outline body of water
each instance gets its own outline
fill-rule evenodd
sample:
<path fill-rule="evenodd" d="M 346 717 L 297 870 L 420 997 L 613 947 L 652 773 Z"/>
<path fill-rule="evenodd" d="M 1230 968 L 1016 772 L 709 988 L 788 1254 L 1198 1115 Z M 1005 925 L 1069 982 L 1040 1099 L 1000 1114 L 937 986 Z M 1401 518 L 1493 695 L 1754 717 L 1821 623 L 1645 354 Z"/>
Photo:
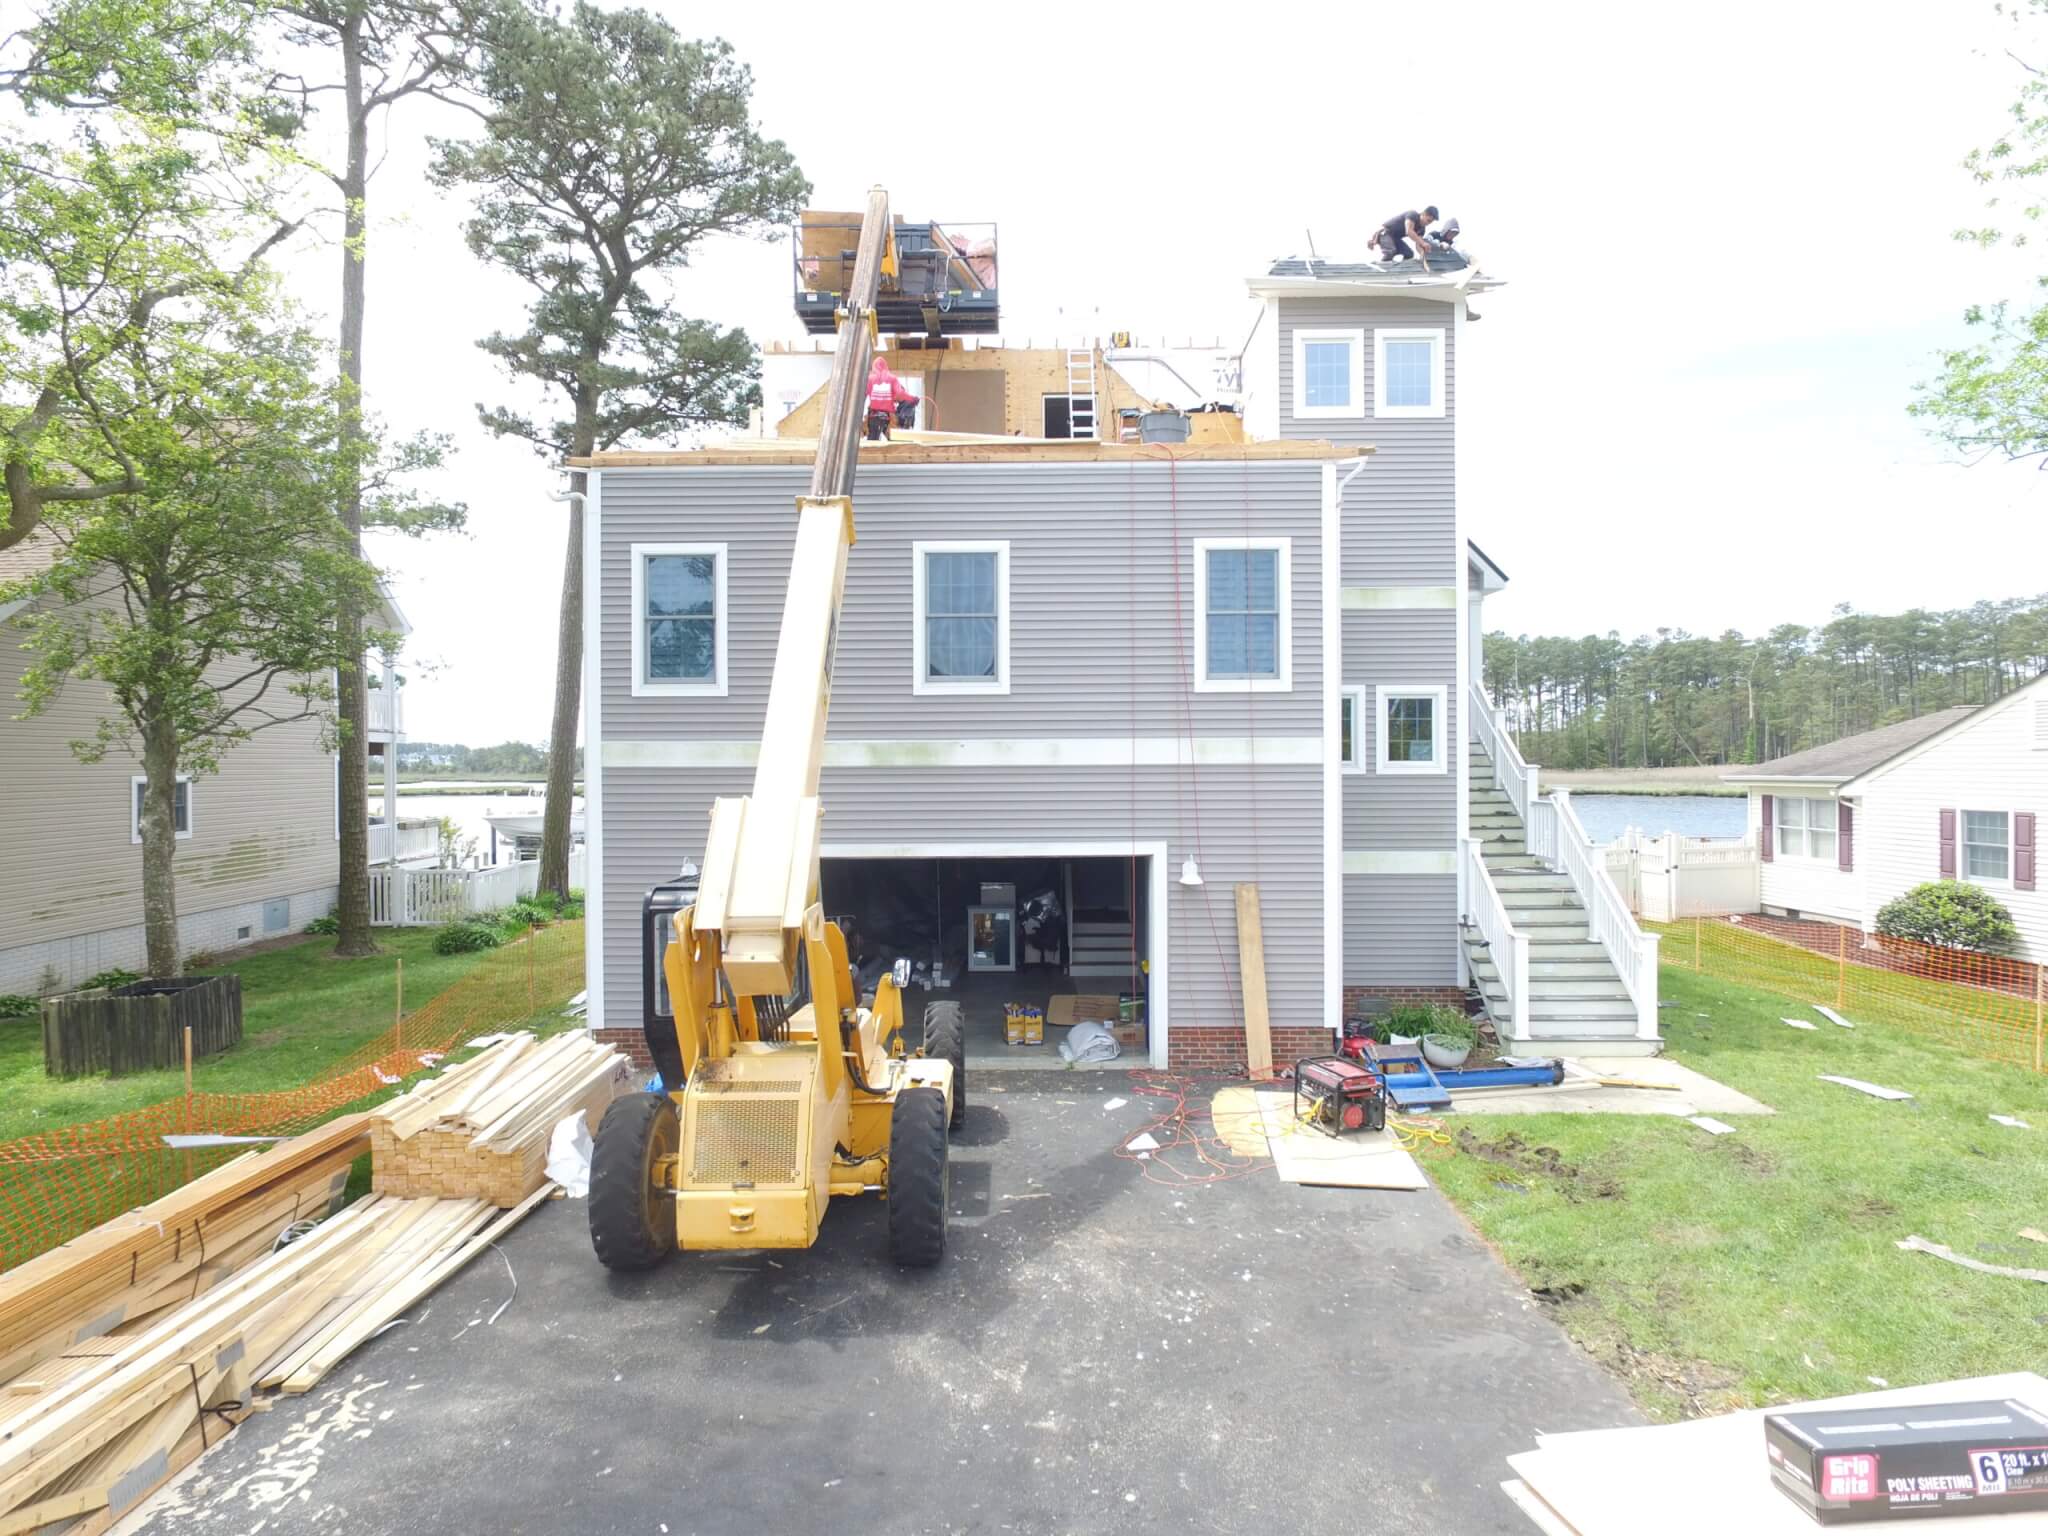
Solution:
<path fill-rule="evenodd" d="M 490 815 L 542 815 L 545 807 L 545 797 L 537 792 L 529 794 L 480 795 L 476 794 L 427 795 L 403 792 L 396 801 L 400 820 L 447 818 L 455 823 L 464 839 L 475 838 L 474 856 L 478 864 L 492 864 L 491 829 L 486 819 Z M 510 846 L 500 840 L 497 863 L 513 863 Z M 372 793 L 369 804 L 372 815 L 381 815 L 382 796 Z M 580 796 L 573 803 L 574 811 L 581 813 L 585 804 Z"/>
<path fill-rule="evenodd" d="M 1665 795 L 1573 794 L 1570 802 L 1589 836 L 1598 845 L 1616 840 L 1631 825 L 1650 837 L 1674 832 L 1687 836 L 1740 839 L 1746 831 L 1747 800 L 1742 797 L 1695 795 Z"/>

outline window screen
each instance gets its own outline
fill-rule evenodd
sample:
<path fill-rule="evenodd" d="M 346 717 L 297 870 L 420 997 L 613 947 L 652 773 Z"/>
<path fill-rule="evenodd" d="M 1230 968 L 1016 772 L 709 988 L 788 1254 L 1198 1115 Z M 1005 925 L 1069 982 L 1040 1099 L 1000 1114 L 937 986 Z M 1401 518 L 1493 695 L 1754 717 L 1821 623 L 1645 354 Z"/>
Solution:
<path fill-rule="evenodd" d="M 1278 550 L 1270 548 L 1235 550 L 1211 549 L 1207 555 L 1206 619 L 1207 629 L 1206 662 L 1209 679 L 1262 679 L 1279 677 L 1279 637 Z"/>
<path fill-rule="evenodd" d="M 1384 384 L 1385 404 L 1389 407 L 1429 407 L 1433 406 L 1433 342 L 1428 340 L 1389 340 L 1384 343 L 1383 354 L 1386 377 Z"/>
<path fill-rule="evenodd" d="M 2005 812 L 1966 811 L 1962 813 L 1964 858 L 1963 872 L 1966 879 L 2003 881 L 2010 878 L 2009 818 Z"/>
<path fill-rule="evenodd" d="M 993 679 L 997 677 L 998 583 L 998 553 L 993 550 L 926 553 L 925 615 L 926 635 L 926 676 L 931 679 Z"/>
<path fill-rule="evenodd" d="M 649 681 L 715 680 L 716 676 L 716 556 L 708 554 L 669 554 L 645 556 L 646 673 Z"/>
<path fill-rule="evenodd" d="M 1351 343 L 1343 340 L 1314 340 L 1303 342 L 1302 356 L 1304 375 L 1302 382 L 1302 404 L 1311 407 L 1346 407 L 1351 405 Z"/>

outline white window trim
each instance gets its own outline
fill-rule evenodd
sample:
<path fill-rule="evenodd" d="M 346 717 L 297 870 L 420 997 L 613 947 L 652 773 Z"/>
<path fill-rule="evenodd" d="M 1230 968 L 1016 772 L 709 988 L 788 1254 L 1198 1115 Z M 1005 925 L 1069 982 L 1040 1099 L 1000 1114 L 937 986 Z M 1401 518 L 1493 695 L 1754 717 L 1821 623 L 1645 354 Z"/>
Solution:
<path fill-rule="evenodd" d="M 1291 692 L 1292 628 L 1291 577 L 1291 536 L 1196 539 L 1194 543 L 1194 593 L 1193 612 L 1195 669 L 1193 691 L 1218 693 Z M 1210 551 L 1248 551 L 1269 549 L 1277 552 L 1278 599 L 1277 648 L 1278 676 L 1270 678 L 1210 678 L 1208 672 L 1207 633 L 1207 562 Z"/>
<path fill-rule="evenodd" d="M 1339 718 L 1340 724 L 1338 743 L 1340 764 L 1346 774 L 1361 774 L 1368 771 L 1364 753 L 1365 725 L 1369 703 L 1369 690 L 1361 686 L 1342 689 Z M 1348 757 L 1342 754 L 1342 710 L 1347 704 L 1352 712 L 1352 729 L 1351 752 Z"/>
<path fill-rule="evenodd" d="M 634 697 L 690 696 L 725 697 L 728 692 L 728 545 L 724 543 L 635 543 L 630 546 L 630 596 L 632 691 Z M 646 670 L 645 564 L 648 557 L 673 555 L 715 557 L 714 676 L 707 680 L 647 679 Z"/>
<path fill-rule="evenodd" d="M 1381 684 L 1375 689 L 1374 740 L 1375 770 L 1382 774 L 1445 774 L 1448 768 L 1446 744 L 1447 725 L 1447 688 L 1440 685 Z M 1435 755 L 1429 762 L 1390 761 L 1387 755 L 1389 733 L 1385 727 L 1385 713 L 1389 703 L 1396 698 L 1422 697 L 1432 700 L 1435 726 Z"/>
<path fill-rule="evenodd" d="M 1960 882 L 1973 884 L 1985 889 L 2010 891 L 2015 889 L 2013 878 L 2016 862 L 2014 813 L 2008 810 L 1978 806 L 1958 809 L 1956 850 L 1957 878 Z M 1971 845 L 1967 837 L 1967 817 L 1972 814 L 1983 815 L 2002 815 L 2005 819 L 2005 848 L 2007 873 L 2004 878 L 1974 876 L 1968 873 L 1968 849 Z M 1992 845 L 1980 843 L 1975 846 L 1988 847 Z"/>
<path fill-rule="evenodd" d="M 1366 414 L 1364 396 L 1364 332 L 1362 328 L 1297 328 L 1293 333 L 1294 372 L 1291 393 L 1291 414 L 1298 419 L 1362 419 Z M 1307 343 L 1345 341 L 1350 347 L 1349 387 L 1350 403 L 1338 406 L 1312 406 L 1305 403 L 1305 352 Z"/>
<path fill-rule="evenodd" d="M 1374 331 L 1374 416 L 1387 419 L 1418 418 L 1441 418 L 1445 416 L 1445 330 L 1439 328 L 1381 328 Z M 1391 341 L 1412 341 L 1427 340 L 1432 344 L 1431 389 L 1432 404 L 1428 406 L 1388 405 L 1386 398 L 1386 344 Z"/>
<path fill-rule="evenodd" d="M 187 786 L 187 804 L 186 829 L 174 833 L 176 840 L 189 840 L 193 835 L 196 824 L 196 796 L 192 788 L 192 776 L 180 773 L 176 778 L 177 783 Z M 139 807 L 137 803 L 137 790 L 146 785 L 147 775 L 131 775 L 131 788 L 129 800 L 131 815 L 131 844 L 139 845 L 142 841 Z"/>
<path fill-rule="evenodd" d="M 1007 695 L 1011 692 L 1010 620 L 1010 542 L 1006 540 L 938 540 L 913 542 L 913 694 L 917 696 L 980 695 Z M 928 629 L 926 619 L 926 574 L 928 554 L 993 553 L 996 557 L 997 624 L 996 629 L 996 677 L 992 679 L 928 678 Z"/>
<path fill-rule="evenodd" d="M 1839 821 L 1841 800 L 1832 798 L 1807 795 L 1776 795 L 1773 800 L 1773 858 L 1813 863 L 1828 869 L 1839 869 Z M 1810 809 L 1802 811 L 1802 822 L 1796 830 L 1800 836 L 1800 849 L 1796 852 L 1788 851 L 1780 813 L 1788 803 L 1802 803 Z M 1835 847 L 1826 855 L 1811 853 L 1812 835 L 1816 830 L 1835 838 Z M 1816 828 L 1810 819 L 1813 805 L 1826 805 L 1831 824 Z"/>

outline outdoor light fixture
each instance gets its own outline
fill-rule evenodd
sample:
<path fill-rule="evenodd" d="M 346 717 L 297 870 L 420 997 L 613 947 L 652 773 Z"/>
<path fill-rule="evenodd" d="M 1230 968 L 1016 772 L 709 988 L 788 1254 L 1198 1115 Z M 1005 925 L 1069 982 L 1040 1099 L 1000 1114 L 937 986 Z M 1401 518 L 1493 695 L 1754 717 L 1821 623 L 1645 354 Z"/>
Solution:
<path fill-rule="evenodd" d="M 1204 883 L 1195 858 L 1190 856 L 1184 860 L 1179 880 L 1180 885 L 1188 887 L 1199 887 Z"/>

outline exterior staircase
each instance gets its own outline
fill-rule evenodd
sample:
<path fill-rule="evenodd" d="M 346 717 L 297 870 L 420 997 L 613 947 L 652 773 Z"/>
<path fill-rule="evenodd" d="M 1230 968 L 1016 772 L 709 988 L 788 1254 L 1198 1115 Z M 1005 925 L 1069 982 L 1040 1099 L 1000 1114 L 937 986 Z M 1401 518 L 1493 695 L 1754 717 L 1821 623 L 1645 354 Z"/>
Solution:
<path fill-rule="evenodd" d="M 1511 1055 L 1652 1055 L 1662 1047 L 1654 1032 L 1654 995 L 1650 1001 L 1651 1030 L 1643 1031 L 1644 1010 L 1619 972 L 1570 870 L 1531 851 L 1529 834 L 1484 745 L 1469 742 L 1469 838 L 1498 903 L 1495 914 L 1527 941 L 1527 997 L 1517 1006 L 1502 967 L 1513 959 L 1496 955 L 1479 922 L 1469 920 L 1462 929 L 1469 971 L 1504 1044 Z M 1532 797 L 1531 803 L 1549 819 L 1553 839 L 1560 819 L 1576 828 L 1576 818 Z M 1467 884 L 1481 884 L 1477 872 L 1468 866 Z M 1516 763 L 1509 770 L 1527 773 L 1533 787 L 1534 773 Z M 1654 948 L 1647 969 L 1655 975 Z M 1467 891 L 1468 912 L 1476 893 Z"/>

